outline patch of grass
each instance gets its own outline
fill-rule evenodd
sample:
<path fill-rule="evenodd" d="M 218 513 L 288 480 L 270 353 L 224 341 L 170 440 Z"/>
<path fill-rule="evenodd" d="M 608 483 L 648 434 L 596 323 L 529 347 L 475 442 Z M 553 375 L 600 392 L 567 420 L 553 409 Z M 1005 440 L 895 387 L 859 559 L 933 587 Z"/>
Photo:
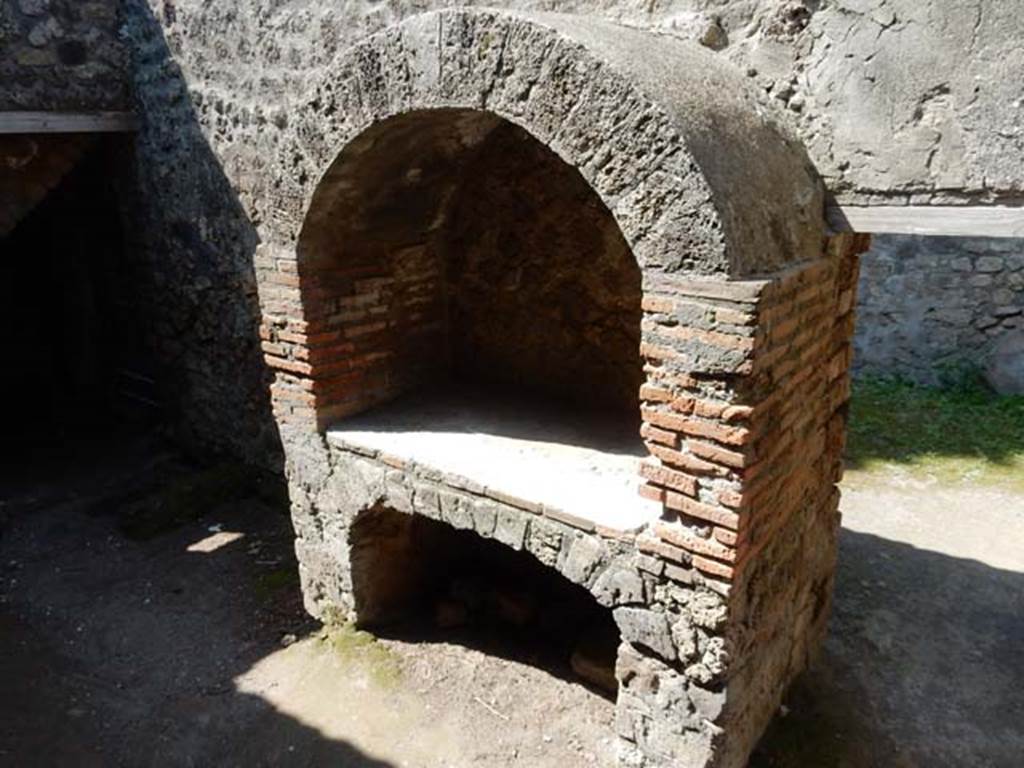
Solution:
<path fill-rule="evenodd" d="M 370 676 L 380 687 L 388 689 L 397 687 L 401 679 L 401 669 L 399 660 L 391 651 L 377 641 L 372 634 L 355 628 L 351 623 L 344 624 L 326 624 L 322 639 L 345 663 L 357 665 L 367 670 Z"/>
<path fill-rule="evenodd" d="M 947 482 L 965 482 L 1024 487 L 1024 397 L 1002 397 L 994 394 L 973 376 L 963 375 L 947 380 L 946 386 L 932 389 L 897 379 L 864 378 L 854 383 L 846 457 L 850 469 L 867 471 L 902 470 L 917 476 Z"/>

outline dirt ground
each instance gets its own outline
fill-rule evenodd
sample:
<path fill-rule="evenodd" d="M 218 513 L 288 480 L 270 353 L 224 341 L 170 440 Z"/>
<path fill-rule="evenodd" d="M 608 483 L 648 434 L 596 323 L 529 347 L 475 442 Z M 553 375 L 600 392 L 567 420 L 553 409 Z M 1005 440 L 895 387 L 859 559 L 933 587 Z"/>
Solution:
<path fill-rule="evenodd" d="M 396 638 L 374 641 L 350 631 L 326 632 L 303 615 L 287 518 L 267 490 L 240 485 L 226 468 L 216 478 L 166 451 L 156 439 L 111 434 L 24 466 L 4 466 L 0 496 L 0 766 L 306 766 L 456 768 L 463 766 L 563 768 L 610 765 L 612 703 L 570 678 L 453 643 Z M 819 662 L 798 682 L 751 764 L 757 768 L 1017 767 L 1024 749 L 1024 498 L 1005 492 L 905 482 L 898 478 L 858 475 L 847 481 L 836 600 L 830 636 Z"/>

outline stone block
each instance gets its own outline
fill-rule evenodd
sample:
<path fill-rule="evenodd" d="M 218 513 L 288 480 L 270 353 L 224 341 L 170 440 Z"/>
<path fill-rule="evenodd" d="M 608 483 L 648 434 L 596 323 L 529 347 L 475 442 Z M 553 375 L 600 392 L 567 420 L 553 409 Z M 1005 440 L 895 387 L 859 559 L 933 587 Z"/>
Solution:
<path fill-rule="evenodd" d="M 413 507 L 415 512 L 431 519 L 440 519 L 441 514 L 440 501 L 440 497 L 436 488 L 426 485 L 419 484 L 415 487 L 413 499 Z"/>
<path fill-rule="evenodd" d="M 474 521 L 472 511 L 468 500 L 460 494 L 442 491 L 439 495 L 442 520 L 458 530 L 474 530 Z"/>
<path fill-rule="evenodd" d="M 613 561 L 598 577 L 591 589 L 592 593 L 600 604 L 608 607 L 635 604 L 642 604 L 644 600 L 644 583 L 635 567 Z"/>
<path fill-rule="evenodd" d="M 528 524 L 527 513 L 511 510 L 507 508 L 500 508 L 497 513 L 496 524 L 494 530 L 494 539 L 516 550 L 521 550 L 524 545 Z"/>
<path fill-rule="evenodd" d="M 1004 269 L 1005 263 L 1004 259 L 1000 256 L 986 255 L 977 258 L 975 262 L 975 268 L 978 272 L 985 273 L 995 273 Z"/>
<path fill-rule="evenodd" d="M 985 378 L 995 391 L 1004 395 L 1024 395 L 1024 330 L 1014 330 L 1009 332 L 994 346 L 989 354 L 985 369 Z"/>
<path fill-rule="evenodd" d="M 533 517 L 530 522 L 525 544 L 525 548 L 545 565 L 555 566 L 562 550 L 563 538 L 563 528 L 540 517 Z"/>
<path fill-rule="evenodd" d="M 567 537 L 563 545 L 566 549 L 566 555 L 559 569 L 566 578 L 577 584 L 586 585 L 595 571 L 607 555 L 607 550 L 599 538 L 595 536 L 580 535 L 573 537 Z"/>
<path fill-rule="evenodd" d="M 495 531 L 497 523 L 498 515 L 495 505 L 485 500 L 477 499 L 471 505 L 470 510 L 473 520 L 474 529 L 482 536 L 489 538 L 495 537 Z"/>
<path fill-rule="evenodd" d="M 666 615 L 662 612 L 643 608 L 621 607 L 614 610 L 614 615 L 624 640 L 650 650 L 669 662 L 676 659 L 676 650 L 672 640 L 671 630 Z"/>

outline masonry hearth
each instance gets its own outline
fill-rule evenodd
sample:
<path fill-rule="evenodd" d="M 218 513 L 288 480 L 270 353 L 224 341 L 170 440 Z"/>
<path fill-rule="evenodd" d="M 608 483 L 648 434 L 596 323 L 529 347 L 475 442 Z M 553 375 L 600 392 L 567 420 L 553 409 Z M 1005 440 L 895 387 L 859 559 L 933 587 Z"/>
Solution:
<path fill-rule="evenodd" d="M 580 19 L 461 10 L 422 16 L 365 41 L 336 62 L 297 113 L 293 142 L 280 148 L 282 207 L 256 257 L 267 364 L 277 373 L 270 391 L 285 450 L 303 593 L 310 613 L 369 623 L 379 618 L 375 606 L 427 602 L 410 574 L 466 560 L 462 555 L 424 565 L 428 541 L 506 548 L 556 575 L 613 617 L 619 638 L 615 668 L 619 761 L 628 766 L 742 766 L 792 678 L 805 667 L 824 630 L 831 592 L 855 282 L 861 238 L 826 236 L 822 190 L 799 143 L 756 104 L 743 79 L 705 52 Z M 484 578 L 487 556 L 471 558 Z"/>

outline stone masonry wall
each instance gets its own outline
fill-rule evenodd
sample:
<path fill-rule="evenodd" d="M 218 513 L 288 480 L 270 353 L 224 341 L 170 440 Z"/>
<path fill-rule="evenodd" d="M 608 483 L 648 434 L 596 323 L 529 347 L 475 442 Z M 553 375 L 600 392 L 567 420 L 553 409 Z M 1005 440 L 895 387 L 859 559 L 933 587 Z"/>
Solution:
<path fill-rule="evenodd" d="M 130 74 L 135 106 L 140 122 L 124 183 L 127 249 L 136 261 L 139 278 L 135 285 L 142 321 L 157 363 L 167 415 L 179 441 L 200 451 L 227 454 L 280 472 L 281 447 L 269 404 L 266 370 L 260 352 L 258 332 L 259 316 L 253 260 L 257 239 L 252 216 L 240 202 L 238 189 L 260 194 L 252 170 L 260 143 L 241 149 L 230 146 L 258 126 L 231 113 L 215 98 L 192 90 L 167 47 L 163 31 L 144 2 L 122 0 L 122 33 L 131 54 Z M 173 2 L 160 5 L 165 22 L 173 27 L 176 17 Z M 216 153 L 207 136 L 218 135 Z M 228 126 L 231 142 L 217 125 Z"/>
<path fill-rule="evenodd" d="M 126 110 L 130 102 L 126 75 L 127 53 L 118 36 L 120 2 L 116 0 L 4 0 L 0 5 L 0 110 L 53 111 Z"/>
<path fill-rule="evenodd" d="M 876 236 L 870 251 L 862 258 L 854 362 L 855 372 L 876 375 L 899 375 L 930 386 L 941 382 L 944 367 L 984 368 L 995 345 L 1008 335 L 1024 330 L 1024 239 L 1009 239 L 898 236 Z"/>

